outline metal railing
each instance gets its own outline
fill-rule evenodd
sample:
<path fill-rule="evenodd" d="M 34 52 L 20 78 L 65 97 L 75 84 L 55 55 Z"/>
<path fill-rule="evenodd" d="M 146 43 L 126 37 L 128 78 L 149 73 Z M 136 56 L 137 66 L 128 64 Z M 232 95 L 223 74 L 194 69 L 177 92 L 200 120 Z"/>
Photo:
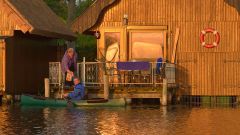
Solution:
<path fill-rule="evenodd" d="M 105 62 L 80 62 L 82 63 L 78 63 L 78 71 L 77 73 L 79 77 L 80 77 L 82 81 L 87 87 L 91 87 L 103 85 L 103 75 L 106 74 L 109 76 L 109 84 L 113 86 L 113 85 L 120 86 L 131 86 L 135 87 L 140 86 L 149 86 L 153 87 L 154 86 L 160 85 L 164 82 L 162 82 L 163 78 L 166 78 L 170 84 L 174 84 L 175 82 L 175 66 L 176 65 L 163 62 L 162 65 L 163 65 L 160 70 L 160 74 L 156 72 L 156 66 L 157 62 L 152 62 L 151 61 L 149 70 L 118 70 L 117 67 L 117 63 L 113 62 L 103 63 Z M 64 81 L 62 81 L 61 67 L 59 62 L 50 62 L 49 65 L 49 75 L 50 83 L 53 84 L 60 84 Z"/>
<path fill-rule="evenodd" d="M 49 65 L 49 76 L 50 84 L 59 85 L 61 85 L 62 81 L 62 77 L 63 79 L 61 71 L 61 66 L 60 62 L 50 62 Z"/>

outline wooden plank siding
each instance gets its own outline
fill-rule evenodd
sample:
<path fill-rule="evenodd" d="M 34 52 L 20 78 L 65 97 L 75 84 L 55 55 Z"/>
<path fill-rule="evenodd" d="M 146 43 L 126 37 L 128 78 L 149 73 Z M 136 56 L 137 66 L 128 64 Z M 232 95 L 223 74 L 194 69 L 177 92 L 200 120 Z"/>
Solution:
<path fill-rule="evenodd" d="M 21 29 L 25 32 L 31 28 L 29 27 L 28 27 L 26 23 L 21 19 L 21 17 L 16 14 L 15 14 L 14 10 L 7 5 L 3 0 L 0 0 L 0 25 L 1 23 L 0 28 L 0 36 L 13 36 L 13 30 L 21 30 Z"/>
<path fill-rule="evenodd" d="M 240 72 L 238 68 L 240 64 L 240 12 L 233 6 L 226 2 L 228 0 L 122 0 L 117 4 L 109 8 L 103 15 L 102 21 L 90 30 L 95 30 L 111 28 L 123 28 L 124 26 L 122 22 L 124 14 L 128 14 L 128 26 L 168 26 L 167 34 L 168 40 L 167 58 L 170 60 L 172 54 L 175 29 L 179 26 L 180 32 L 177 51 L 177 81 L 180 86 L 180 93 L 190 95 L 240 95 Z M 209 27 L 215 28 L 219 32 L 221 37 L 219 46 L 212 49 L 208 49 L 201 46 L 199 37 L 202 30 Z M 214 41 L 213 37 L 208 37 L 209 42 Z"/>

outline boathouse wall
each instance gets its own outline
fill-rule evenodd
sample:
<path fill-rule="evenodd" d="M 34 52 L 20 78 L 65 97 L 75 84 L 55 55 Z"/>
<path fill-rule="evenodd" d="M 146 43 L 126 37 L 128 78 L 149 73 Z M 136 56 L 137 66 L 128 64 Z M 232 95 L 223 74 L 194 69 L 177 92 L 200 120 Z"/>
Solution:
<path fill-rule="evenodd" d="M 174 47 L 174 39 L 177 27 L 180 31 L 176 53 L 176 64 L 177 68 L 176 73 L 176 80 L 179 87 L 178 94 L 185 95 L 207 95 L 218 96 L 223 95 L 225 96 L 240 95 L 240 72 L 239 68 L 240 64 L 240 0 L 116 0 L 115 3 L 110 6 L 106 9 L 101 11 L 97 23 L 90 28 L 83 30 L 83 24 L 92 24 L 96 13 L 93 10 L 92 13 L 87 11 L 81 16 L 73 24 L 73 30 L 88 33 L 92 31 L 100 31 L 101 37 L 98 41 L 98 50 L 104 49 L 105 45 L 103 38 L 106 32 L 121 32 L 120 56 L 121 60 L 125 61 L 129 60 L 129 51 L 129 42 L 130 36 L 128 29 L 130 27 L 135 27 L 135 30 L 146 30 L 149 28 L 160 27 L 164 27 L 168 28 L 163 30 L 167 32 L 165 41 L 167 42 L 166 51 L 166 57 L 169 62 L 171 59 Z M 220 42 L 218 46 L 213 48 L 206 48 L 201 45 L 200 40 L 200 32 L 207 28 L 212 28 L 218 31 L 220 35 Z M 211 43 L 215 41 L 215 36 L 212 34 L 207 34 L 205 38 L 207 43 Z M 127 18 L 127 23 L 123 21 Z M 84 15 L 89 15 L 84 18 Z M 98 51 L 98 56 L 101 56 Z M 95 8 L 93 6 L 89 8 Z"/>
<path fill-rule="evenodd" d="M 33 0 L 35 1 L 23 0 L 18 1 L 12 0 L 0 0 L 0 90 L 4 90 L 8 94 L 20 94 L 24 93 L 33 94 L 38 94 L 44 90 L 44 78 L 47 78 L 49 73 L 48 64 L 51 61 L 59 61 L 59 50 L 63 50 L 58 45 L 58 39 L 64 39 L 67 41 L 71 41 L 75 39 L 75 35 L 66 25 L 46 4 L 43 0 Z"/>

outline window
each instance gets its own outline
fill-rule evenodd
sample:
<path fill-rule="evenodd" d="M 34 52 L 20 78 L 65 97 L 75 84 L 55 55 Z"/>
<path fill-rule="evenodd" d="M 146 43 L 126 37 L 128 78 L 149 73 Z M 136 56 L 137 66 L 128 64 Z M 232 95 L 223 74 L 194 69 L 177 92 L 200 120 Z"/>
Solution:
<path fill-rule="evenodd" d="M 120 32 L 106 32 L 105 35 L 105 50 L 106 54 L 105 54 L 107 62 L 108 61 L 118 61 L 119 59 L 119 54 L 120 48 L 119 50 L 120 42 Z"/>
<path fill-rule="evenodd" d="M 130 53 L 130 59 L 134 60 L 143 59 L 156 59 L 160 57 L 163 57 L 164 36 L 164 32 L 149 32 L 145 31 L 147 32 L 130 32 Z"/>

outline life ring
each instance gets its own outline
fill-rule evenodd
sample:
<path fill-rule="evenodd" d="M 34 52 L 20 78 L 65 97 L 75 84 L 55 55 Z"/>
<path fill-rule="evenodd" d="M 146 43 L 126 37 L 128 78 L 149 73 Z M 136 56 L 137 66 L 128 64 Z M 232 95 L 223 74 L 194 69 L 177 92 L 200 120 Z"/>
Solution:
<path fill-rule="evenodd" d="M 208 28 L 202 31 L 201 32 L 200 37 L 200 41 L 202 46 L 208 48 L 213 48 L 218 46 L 220 41 L 220 36 L 219 32 L 212 28 Z M 215 40 L 212 44 L 208 43 L 205 42 L 205 35 L 208 33 L 213 33 L 215 36 Z"/>

